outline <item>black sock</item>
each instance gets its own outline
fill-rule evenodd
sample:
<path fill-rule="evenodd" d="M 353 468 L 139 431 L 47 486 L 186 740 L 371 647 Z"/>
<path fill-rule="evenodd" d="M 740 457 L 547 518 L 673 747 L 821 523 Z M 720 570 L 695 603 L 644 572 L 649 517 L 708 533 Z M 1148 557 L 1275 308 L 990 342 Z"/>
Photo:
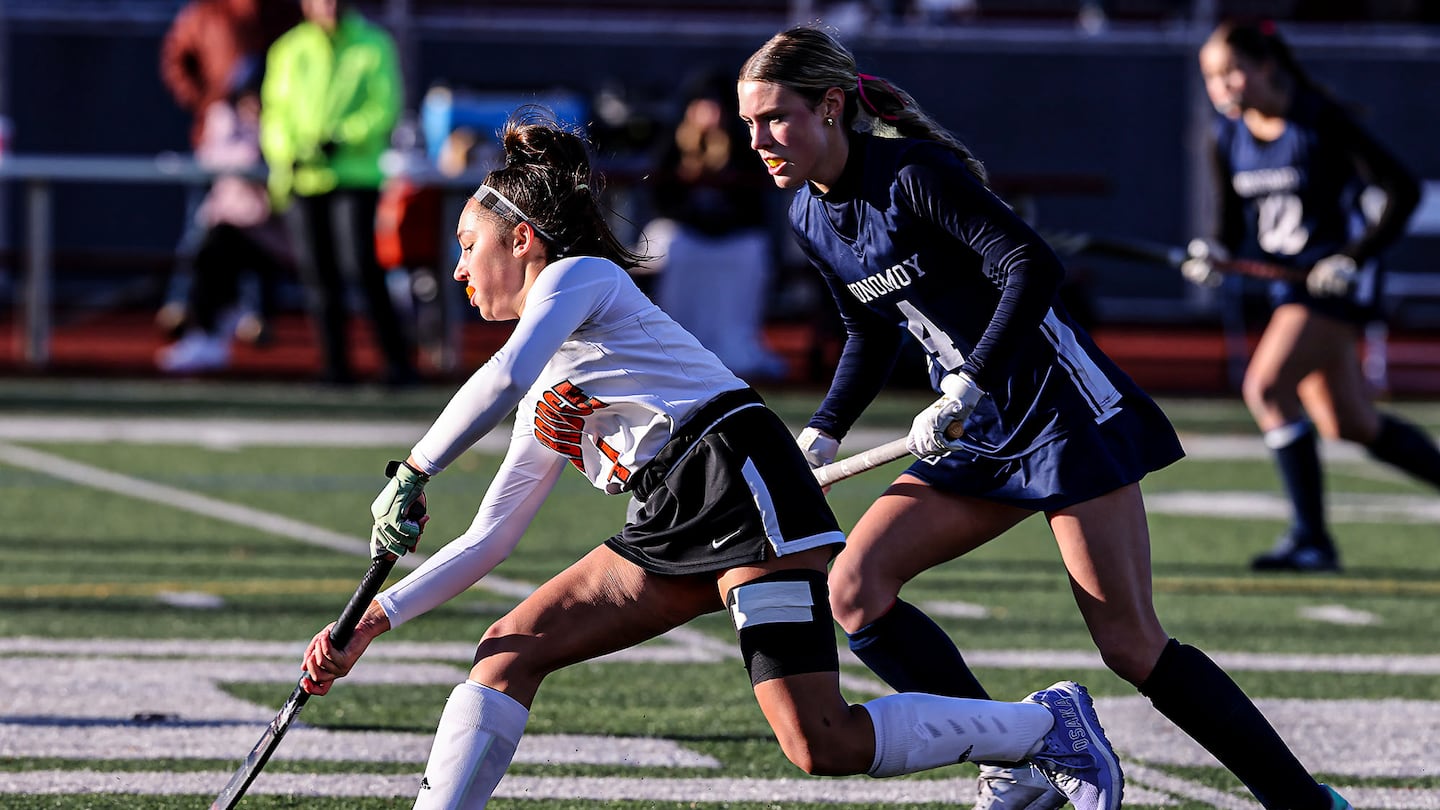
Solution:
<path fill-rule="evenodd" d="M 1202 651 L 1170 639 L 1149 677 L 1139 687 L 1140 693 L 1151 699 L 1153 706 L 1207 750 L 1240 779 L 1266 808 L 1281 808 L 1285 810 L 1330 809 L 1330 796 L 1309 774 L 1261 712 L 1233 680 Z"/>
<path fill-rule="evenodd" d="M 990 697 L 966 664 L 960 652 L 948 635 L 923 612 L 903 600 L 897 599 L 893 607 L 883 616 L 848 636 L 850 649 L 877 675 L 898 692 L 921 692 L 943 696 L 985 699 Z"/>
<path fill-rule="evenodd" d="M 1299 426 L 1299 434 L 1281 446 L 1271 445 L 1283 485 L 1292 505 L 1294 540 L 1302 545 L 1320 548 L 1328 551 L 1333 549 L 1326 526 L 1324 503 L 1323 479 L 1317 445 L 1316 433 L 1309 423 Z M 1296 426 L 1287 426 L 1266 434 L 1268 445 L 1276 432 L 1293 430 Z"/>
<path fill-rule="evenodd" d="M 1440 449 L 1427 433 L 1411 423 L 1385 413 L 1381 418 L 1380 429 L 1375 439 L 1367 448 L 1371 456 L 1378 460 L 1394 466 L 1440 489 Z"/>

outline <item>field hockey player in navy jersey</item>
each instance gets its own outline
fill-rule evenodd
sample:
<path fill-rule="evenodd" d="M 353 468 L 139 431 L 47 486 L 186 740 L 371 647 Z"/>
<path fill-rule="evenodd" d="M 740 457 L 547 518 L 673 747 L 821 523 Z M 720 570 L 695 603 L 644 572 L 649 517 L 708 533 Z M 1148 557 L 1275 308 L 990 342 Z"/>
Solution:
<path fill-rule="evenodd" d="M 585 140 L 545 116 L 514 118 L 503 132 L 504 167 L 491 172 L 466 205 L 456 230 L 461 255 L 454 273 L 483 319 L 517 321 L 508 341 L 465 383 L 404 461 L 390 464 L 391 479 L 373 505 L 372 551 L 402 555 L 416 546 L 421 526 L 403 517 L 429 481 L 515 411 L 510 447 L 469 529 L 376 598 L 344 649 L 331 644 L 327 627 L 314 637 L 303 659 L 309 682 L 320 695 L 349 670 L 374 638 L 455 597 L 485 576 L 513 550 L 565 468 L 574 466 L 601 493 L 632 498 L 629 517 L 618 532 L 539 588 L 484 633 L 467 680 L 453 689 L 441 717 L 415 807 L 473 810 L 485 807 L 511 762 L 542 680 L 556 669 L 640 644 L 702 615 L 728 609 L 757 701 L 787 757 L 808 774 L 886 777 L 984 757 L 1033 761 L 1082 810 L 1114 810 L 1120 806 L 1123 778 L 1083 686 L 1065 680 L 1015 703 L 910 693 L 849 705 L 839 689 L 838 656 L 826 585 L 826 567 L 846 540 L 788 429 L 749 387 L 641 293 L 626 273 L 640 258 L 621 246 L 602 217 Z"/>
<path fill-rule="evenodd" d="M 1272 549 L 1252 560 L 1256 570 L 1335 571 L 1342 565 L 1327 525 L 1317 435 L 1359 443 L 1375 458 L 1440 488 L 1440 450 L 1424 431 L 1397 416 L 1377 411 L 1361 367 L 1358 345 L 1365 324 L 1381 318 L 1381 253 L 1400 237 L 1419 200 L 1419 186 L 1408 170 L 1339 104 L 1313 82 L 1271 23 L 1241 24 L 1226 22 L 1216 28 L 1198 53 L 1208 95 L 1216 110 L 1213 157 L 1221 203 L 1218 236 L 1191 243 L 1194 256 L 1181 270 L 1195 284 L 1216 285 L 1221 279 L 1208 257 L 1258 259 L 1305 271 L 1302 281 L 1272 281 L 1269 292 L 1273 310 L 1246 369 L 1242 389 L 1245 402 L 1274 457 L 1291 509 L 1291 524 Z M 1384 202 L 1372 216 L 1364 208 L 1366 189 L 1379 189 Z"/>
<path fill-rule="evenodd" d="M 830 462 L 857 417 L 882 390 L 906 338 L 923 346 L 937 400 L 914 419 L 908 442 L 917 459 L 863 515 L 830 571 L 831 604 L 857 655 L 896 690 L 987 697 L 951 639 L 922 612 L 899 598 L 902 585 L 929 567 L 960 557 L 1038 512 L 1047 520 L 1061 552 L 1079 609 L 1106 664 L 1235 773 L 1268 808 L 1323 810 L 1349 805 L 1313 779 L 1242 690 L 1202 652 L 1168 637 L 1153 609 L 1147 519 L 1138 482 L 1145 474 L 1181 459 L 1182 450 L 1170 423 L 1154 402 L 1105 356 L 1056 301 L 1063 270 L 1053 250 L 988 188 L 981 162 L 891 81 L 859 72 L 853 56 L 833 35 L 805 25 L 777 34 L 744 63 L 738 77 L 739 110 L 751 133 L 751 144 L 780 187 L 796 190 L 789 217 L 798 243 L 828 284 L 844 322 L 847 338 L 829 392 L 797 440 L 814 467 Z M 982 763 L 979 802 L 981 808 L 1052 808 L 1065 802 L 1027 767 L 977 758 Z M 957 422 L 964 430 L 957 439 L 948 430 Z"/>

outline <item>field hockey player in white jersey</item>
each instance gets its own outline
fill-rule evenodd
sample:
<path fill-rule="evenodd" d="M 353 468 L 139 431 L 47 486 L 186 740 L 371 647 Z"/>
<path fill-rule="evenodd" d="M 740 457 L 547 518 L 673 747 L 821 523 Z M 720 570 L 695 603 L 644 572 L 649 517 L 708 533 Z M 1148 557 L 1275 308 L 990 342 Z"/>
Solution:
<path fill-rule="evenodd" d="M 336 649 L 323 629 L 311 641 L 303 662 L 315 694 L 323 694 L 352 667 L 373 639 L 456 596 L 486 575 L 511 552 L 566 466 L 574 466 L 602 492 L 633 498 L 628 520 L 618 532 L 538 589 L 483 634 L 468 679 L 454 689 L 443 711 L 415 807 L 484 808 L 510 764 L 543 677 L 564 666 L 630 647 L 703 615 L 728 608 L 757 700 L 788 759 L 808 774 L 892 776 L 973 760 L 1031 760 L 1082 810 L 1114 810 L 1121 803 L 1122 775 L 1083 686 L 1065 680 L 1015 703 L 913 694 L 890 695 L 852 706 L 841 695 L 825 568 L 846 540 L 788 429 L 745 384 L 637 290 L 625 269 L 637 260 L 612 235 L 598 207 L 585 140 L 536 109 L 513 117 L 502 133 L 505 161 L 467 203 L 457 226 L 461 257 L 454 274 L 484 319 L 518 321 L 510 339 L 458 392 L 404 462 L 391 462 L 391 479 L 373 505 L 373 549 L 403 554 L 415 547 L 421 526 L 400 518 L 432 478 L 518 407 L 509 449 L 470 528 L 373 601 L 347 647 Z"/>

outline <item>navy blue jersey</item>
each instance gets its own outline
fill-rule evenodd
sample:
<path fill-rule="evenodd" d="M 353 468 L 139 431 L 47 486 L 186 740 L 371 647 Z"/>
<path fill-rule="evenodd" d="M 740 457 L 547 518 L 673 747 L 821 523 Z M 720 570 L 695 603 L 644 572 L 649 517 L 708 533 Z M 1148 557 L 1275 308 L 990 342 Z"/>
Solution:
<path fill-rule="evenodd" d="M 844 176 L 823 196 L 808 185 L 797 192 L 789 214 L 800 246 L 820 271 L 839 306 L 848 336 L 831 389 L 809 424 L 840 439 L 886 383 L 907 331 L 924 347 L 934 384 L 947 372 L 964 371 L 988 394 L 966 423 L 965 444 L 975 455 L 992 459 L 1017 458 L 1081 425 L 1088 429 L 1120 412 L 1123 401 L 1154 405 L 1095 345 L 1059 304 L 1056 295 L 1064 273 L 1057 256 L 1031 228 L 968 171 L 957 154 L 936 142 L 854 135 Z"/>
<path fill-rule="evenodd" d="M 1271 142 L 1256 139 L 1242 121 L 1217 116 L 1215 127 L 1215 160 L 1223 198 L 1221 242 L 1236 255 L 1307 269 L 1324 257 L 1341 253 L 1354 258 L 1363 271 L 1352 305 L 1372 308 L 1378 296 L 1378 254 L 1401 236 L 1419 198 L 1419 186 L 1407 170 L 1335 102 L 1306 86 L 1296 90 L 1283 134 Z M 1384 190 L 1387 202 L 1379 216 L 1367 219 L 1360 197 L 1369 185 Z M 1308 300 L 1302 283 L 1278 284 L 1273 292 L 1277 301 Z"/>

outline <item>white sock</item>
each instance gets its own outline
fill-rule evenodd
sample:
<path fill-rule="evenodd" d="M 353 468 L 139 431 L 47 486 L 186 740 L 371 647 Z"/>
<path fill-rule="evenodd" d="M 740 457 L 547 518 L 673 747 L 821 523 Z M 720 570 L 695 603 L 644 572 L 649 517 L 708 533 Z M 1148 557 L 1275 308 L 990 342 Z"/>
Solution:
<path fill-rule="evenodd" d="M 415 806 L 416 810 L 479 810 L 484 807 L 509 766 L 528 719 L 528 709 L 503 693 L 468 680 L 453 689 L 442 713 Z"/>
<path fill-rule="evenodd" d="M 876 736 L 875 758 L 868 773 L 873 777 L 885 777 L 911 773 L 965 761 L 988 762 L 1018 762 L 1027 758 L 1053 725 L 1053 717 L 1047 708 L 1037 704 L 943 697 L 920 693 L 900 693 L 879 698 L 862 705 L 871 716 Z"/>

